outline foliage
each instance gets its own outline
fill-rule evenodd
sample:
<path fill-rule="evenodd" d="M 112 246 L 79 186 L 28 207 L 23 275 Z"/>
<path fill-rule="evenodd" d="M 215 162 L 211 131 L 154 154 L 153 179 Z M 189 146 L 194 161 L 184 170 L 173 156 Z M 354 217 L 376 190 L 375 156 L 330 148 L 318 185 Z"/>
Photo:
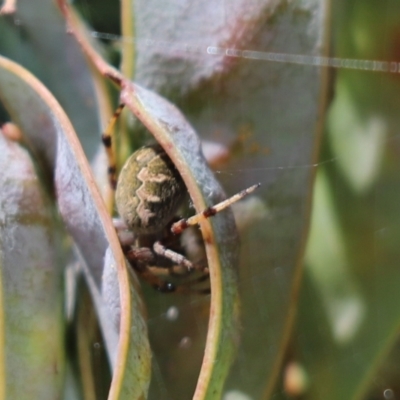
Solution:
<path fill-rule="evenodd" d="M 306 0 L 296 2 L 235 0 L 229 4 L 204 1 L 122 1 L 120 7 L 106 1 L 79 1 L 77 15 L 63 2 L 21 0 L 14 15 L 0 15 L 0 97 L 4 119 L 13 121 L 22 131 L 16 142 L 11 124 L 2 128 L 0 160 L 4 174 L 0 176 L 0 307 L 0 398 L 132 399 L 256 399 L 263 398 L 352 399 L 381 398 L 397 390 L 398 372 L 396 350 L 399 315 L 398 224 L 398 73 L 351 70 L 344 60 L 359 59 L 397 61 L 399 8 L 393 0 L 387 0 L 385 11 L 373 0 L 335 2 Z M 260 181 L 262 186 L 258 193 L 233 207 L 241 249 L 230 210 L 201 225 L 210 273 L 211 296 L 159 294 L 138 279 L 125 261 L 106 205 L 111 205 L 104 153 L 99 138 L 119 99 L 128 105 L 117 128 L 118 168 L 134 149 L 152 140 L 161 143 L 182 175 L 190 197 L 181 213 L 215 204 L 223 197 L 222 186 L 229 195 Z M 343 60 L 335 77 L 327 67 L 311 65 L 316 55 Z"/>

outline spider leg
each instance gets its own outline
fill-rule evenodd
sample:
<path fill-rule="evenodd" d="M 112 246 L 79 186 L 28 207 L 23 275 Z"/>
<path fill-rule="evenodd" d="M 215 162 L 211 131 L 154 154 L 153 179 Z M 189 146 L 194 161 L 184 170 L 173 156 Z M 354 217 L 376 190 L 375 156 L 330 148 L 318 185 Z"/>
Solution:
<path fill-rule="evenodd" d="M 169 250 L 167 251 L 173 253 L 173 259 L 166 257 L 164 253 L 160 254 L 152 251 L 150 248 L 144 247 L 137 248 L 128 246 L 124 251 L 125 255 L 133 266 L 138 263 L 146 265 L 154 266 L 162 264 L 162 257 L 170 262 L 160 267 L 150 267 L 157 270 L 157 276 L 168 276 L 183 277 L 197 270 L 208 274 L 208 269 L 197 267 L 189 261 L 179 254 Z M 187 263 L 190 263 L 191 269 L 188 268 Z M 185 263 L 180 263 L 184 258 Z M 176 264 L 171 265 L 171 261 Z"/>
<path fill-rule="evenodd" d="M 208 274 L 203 275 L 195 279 L 177 284 L 164 280 L 159 277 L 159 273 L 162 269 L 165 274 L 165 269 L 160 267 L 150 267 L 141 263 L 136 265 L 135 270 L 141 277 L 144 280 L 148 283 L 155 289 L 163 293 L 186 293 L 210 294 L 210 288 L 205 288 L 199 289 L 193 288 L 193 285 L 203 282 L 208 279 Z"/>
<path fill-rule="evenodd" d="M 139 248 L 129 247 L 124 250 L 125 255 L 136 272 L 140 275 L 142 279 L 149 283 L 152 287 L 159 291 L 167 293 L 174 292 L 175 290 L 175 285 L 169 282 L 163 280 L 159 277 L 157 273 L 153 273 L 148 266 L 149 264 L 153 264 L 157 261 L 156 256 L 149 248 Z M 160 267 L 157 269 L 166 269 L 161 267 Z"/>
<path fill-rule="evenodd" d="M 114 191 L 116 187 L 116 159 L 115 152 L 113 146 L 114 126 L 120 115 L 125 105 L 121 103 L 115 111 L 108 124 L 102 136 L 102 142 L 105 148 L 107 156 L 108 162 L 108 176 L 109 184 Z"/>
<path fill-rule="evenodd" d="M 217 204 L 213 206 L 209 207 L 203 211 L 187 219 L 182 219 L 172 225 L 171 230 L 173 234 L 179 234 L 191 226 L 199 224 L 202 221 L 217 214 L 219 212 L 230 206 L 234 203 L 240 200 L 257 189 L 260 185 L 260 182 L 244 190 Z"/>
<path fill-rule="evenodd" d="M 154 252 L 149 248 L 144 247 L 140 248 L 131 247 L 124 250 L 124 252 L 130 263 L 135 270 L 141 277 L 144 280 L 157 290 L 164 293 L 170 293 L 174 292 L 179 293 L 188 293 L 193 292 L 201 294 L 206 294 L 210 293 L 210 288 L 203 288 L 197 289 L 192 287 L 209 279 L 208 270 L 207 268 L 202 269 L 202 275 L 190 280 L 174 283 L 168 281 L 162 278 L 170 276 L 177 278 L 177 279 L 182 278 L 195 270 L 195 269 L 188 270 L 187 266 L 183 265 L 176 265 L 161 267 L 154 265 L 159 265 L 160 260 L 158 256 L 165 257 L 163 254 L 159 254 Z M 175 253 L 176 255 L 180 256 L 179 254 Z M 167 259 L 171 261 L 168 257 Z"/>
<path fill-rule="evenodd" d="M 160 241 L 156 241 L 153 245 L 153 250 L 154 250 L 156 254 L 160 255 L 170 260 L 176 264 L 181 265 L 187 268 L 188 272 L 194 269 L 194 264 L 185 257 L 182 255 L 165 247 Z"/>

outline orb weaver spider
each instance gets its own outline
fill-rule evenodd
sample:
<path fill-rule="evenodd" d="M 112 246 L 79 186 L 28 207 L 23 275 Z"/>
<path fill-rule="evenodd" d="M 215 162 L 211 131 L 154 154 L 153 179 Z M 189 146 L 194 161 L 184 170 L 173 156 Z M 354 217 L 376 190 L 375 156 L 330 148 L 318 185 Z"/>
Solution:
<path fill-rule="evenodd" d="M 145 146 L 134 152 L 127 160 L 121 170 L 117 179 L 116 162 L 112 144 L 114 127 L 125 105 L 121 103 L 115 112 L 102 136 L 102 141 L 106 151 L 108 162 L 108 181 L 111 187 L 115 192 L 115 203 L 120 218 L 114 220 L 114 225 L 118 232 L 127 231 L 131 233 L 126 239 L 119 233 L 121 245 L 125 255 L 133 269 L 146 281 L 159 291 L 167 293 L 193 291 L 193 286 L 208 279 L 208 268 L 203 262 L 197 263 L 190 260 L 184 255 L 180 253 L 181 247 L 174 245 L 176 238 L 189 228 L 198 225 L 200 221 L 213 216 L 254 191 L 260 184 L 254 185 L 213 206 L 209 207 L 201 212 L 189 218 L 177 220 L 174 216 L 182 202 L 187 191 L 183 181 L 175 166 L 161 146 L 157 144 Z M 175 284 L 160 277 L 166 275 L 177 278 L 182 278 L 197 270 L 200 276 Z M 209 289 L 196 289 L 200 293 L 209 293 Z"/>

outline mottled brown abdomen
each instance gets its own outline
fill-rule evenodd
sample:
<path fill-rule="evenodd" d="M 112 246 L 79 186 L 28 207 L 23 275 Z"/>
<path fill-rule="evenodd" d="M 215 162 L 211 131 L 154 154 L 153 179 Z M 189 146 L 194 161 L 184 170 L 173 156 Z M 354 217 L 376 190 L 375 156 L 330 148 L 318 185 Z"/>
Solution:
<path fill-rule="evenodd" d="M 183 182 L 177 170 L 161 146 L 155 145 L 141 148 L 131 155 L 120 172 L 116 190 L 116 204 L 119 215 L 132 230 L 139 234 L 153 234 L 162 230 L 173 217 L 183 198 L 186 190 Z"/>

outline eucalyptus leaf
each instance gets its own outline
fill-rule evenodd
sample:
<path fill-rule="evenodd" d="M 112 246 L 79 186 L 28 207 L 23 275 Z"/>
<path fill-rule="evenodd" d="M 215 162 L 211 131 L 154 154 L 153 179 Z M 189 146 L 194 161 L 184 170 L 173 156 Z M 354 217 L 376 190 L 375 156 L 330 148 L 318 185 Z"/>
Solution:
<path fill-rule="evenodd" d="M 253 398 L 269 397 L 273 392 L 290 333 L 299 288 L 305 239 L 307 232 L 314 167 L 318 160 L 318 150 L 328 93 L 327 69 L 278 61 L 288 55 L 328 56 L 330 37 L 329 26 L 331 1 L 304 0 L 296 2 L 235 0 L 228 4 L 203 1 L 131 1 L 131 14 L 135 21 L 134 38 L 121 38 L 135 46 L 135 61 L 131 73 L 140 85 L 164 95 L 178 105 L 201 139 L 219 143 L 226 149 L 223 162 L 215 165 L 218 178 L 229 195 L 257 182 L 263 184 L 257 194 L 260 212 L 254 210 L 258 218 L 246 216 L 247 210 L 238 211 L 251 223 L 240 232 L 241 246 L 238 283 L 241 300 L 241 333 L 236 360 L 224 390 L 240 392 Z M 174 389 L 186 386 L 187 378 L 183 375 L 176 376 L 169 372 L 169 362 L 160 351 L 159 362 L 170 398 L 186 398 L 187 394 Z M 129 65 L 130 50 L 122 56 L 124 66 Z M 157 305 L 148 311 L 154 315 L 164 309 Z M 184 370 L 186 365 L 183 361 L 174 368 Z M 174 355 L 178 361 L 180 349 L 176 348 Z M 150 331 L 158 329 L 155 320 Z"/>
<path fill-rule="evenodd" d="M 93 48 L 82 30 L 78 21 L 73 15 L 66 4 L 61 1 L 60 6 L 77 39 L 92 62 L 103 75 L 108 77 L 122 87 L 120 99 L 153 135 L 169 156 L 184 180 L 191 198 L 197 211 L 201 211 L 224 199 L 224 193 L 208 167 L 201 150 L 200 142 L 195 132 L 177 108 L 160 96 L 128 81 L 117 71 L 106 63 Z M 200 223 L 206 250 L 211 283 L 211 303 L 210 320 L 204 358 L 194 398 L 211 398 L 222 393 L 224 381 L 232 361 L 237 337 L 238 320 L 237 315 L 237 293 L 234 267 L 237 259 L 237 235 L 232 211 L 228 209 L 211 219 L 204 219 Z"/>
<path fill-rule="evenodd" d="M 96 82 L 77 44 L 67 32 L 65 26 L 64 21 L 55 3 L 50 0 L 40 0 L 33 2 L 29 0 L 18 0 L 16 13 L 6 17 L 0 17 L 0 54 L 13 60 L 22 65 L 42 81 L 62 105 L 80 138 L 83 147 L 88 158 L 92 159 L 99 145 L 100 128 Z"/>
<path fill-rule="evenodd" d="M 204 360 L 193 399 L 210 399 L 221 396 L 225 379 L 233 359 L 235 345 L 238 340 L 238 317 L 237 313 L 238 303 L 235 269 L 238 255 L 237 248 L 237 234 L 232 211 L 228 209 L 212 218 L 201 223 L 202 234 L 205 244 L 210 274 L 211 290 L 211 303 L 210 318 Z M 141 121 L 145 125 L 168 154 L 180 173 L 187 187 L 196 209 L 200 211 L 224 199 L 224 195 L 222 189 L 214 177 L 201 152 L 200 141 L 194 131 L 177 108 L 157 95 L 136 85 L 126 84 L 121 93 L 121 99 Z"/>
<path fill-rule="evenodd" d="M 61 238 L 52 204 L 42 185 L 29 155 L 18 143 L 8 141 L 0 130 L 0 168 L 3 172 L 0 176 L 0 266 L 1 297 L 0 324 L 1 331 L 0 390 L 0 399 L 21 399 L 30 398 L 51 399 L 58 398 L 63 388 L 65 376 L 65 357 L 64 338 L 65 330 L 63 296 L 63 262 L 61 246 Z"/>
<path fill-rule="evenodd" d="M 114 372 L 109 399 L 131 397 L 132 389 L 146 385 L 125 375 L 129 343 L 141 343 L 132 337 L 132 326 L 139 323 L 142 327 L 143 309 L 138 303 L 138 295 L 131 297 L 132 286 L 129 285 L 129 279 L 120 245 L 110 218 L 106 211 L 80 144 L 67 117 L 57 102 L 44 86 L 28 72 L 18 65 L 4 58 L 0 58 L 0 97 L 9 113 L 25 134 L 34 153 L 41 157 L 42 164 L 48 171 L 52 171 L 58 206 L 66 227 L 74 239 L 87 266 L 88 280 L 93 281 L 97 290 L 101 291 L 103 262 L 107 247 L 111 246 L 119 279 L 121 308 L 121 325 L 119 331 L 118 347 L 115 348 L 116 342 L 106 337 L 106 345 Z M 149 382 L 148 366 L 150 355 L 147 347 L 140 347 L 138 351 L 144 362 L 137 366 L 145 371 L 137 375 L 146 382 Z M 101 304 L 96 304 L 100 309 L 101 322 L 105 335 L 109 330 L 108 325 L 112 319 L 106 306 Z M 137 398 L 145 397 L 147 393 L 140 393 Z"/>

